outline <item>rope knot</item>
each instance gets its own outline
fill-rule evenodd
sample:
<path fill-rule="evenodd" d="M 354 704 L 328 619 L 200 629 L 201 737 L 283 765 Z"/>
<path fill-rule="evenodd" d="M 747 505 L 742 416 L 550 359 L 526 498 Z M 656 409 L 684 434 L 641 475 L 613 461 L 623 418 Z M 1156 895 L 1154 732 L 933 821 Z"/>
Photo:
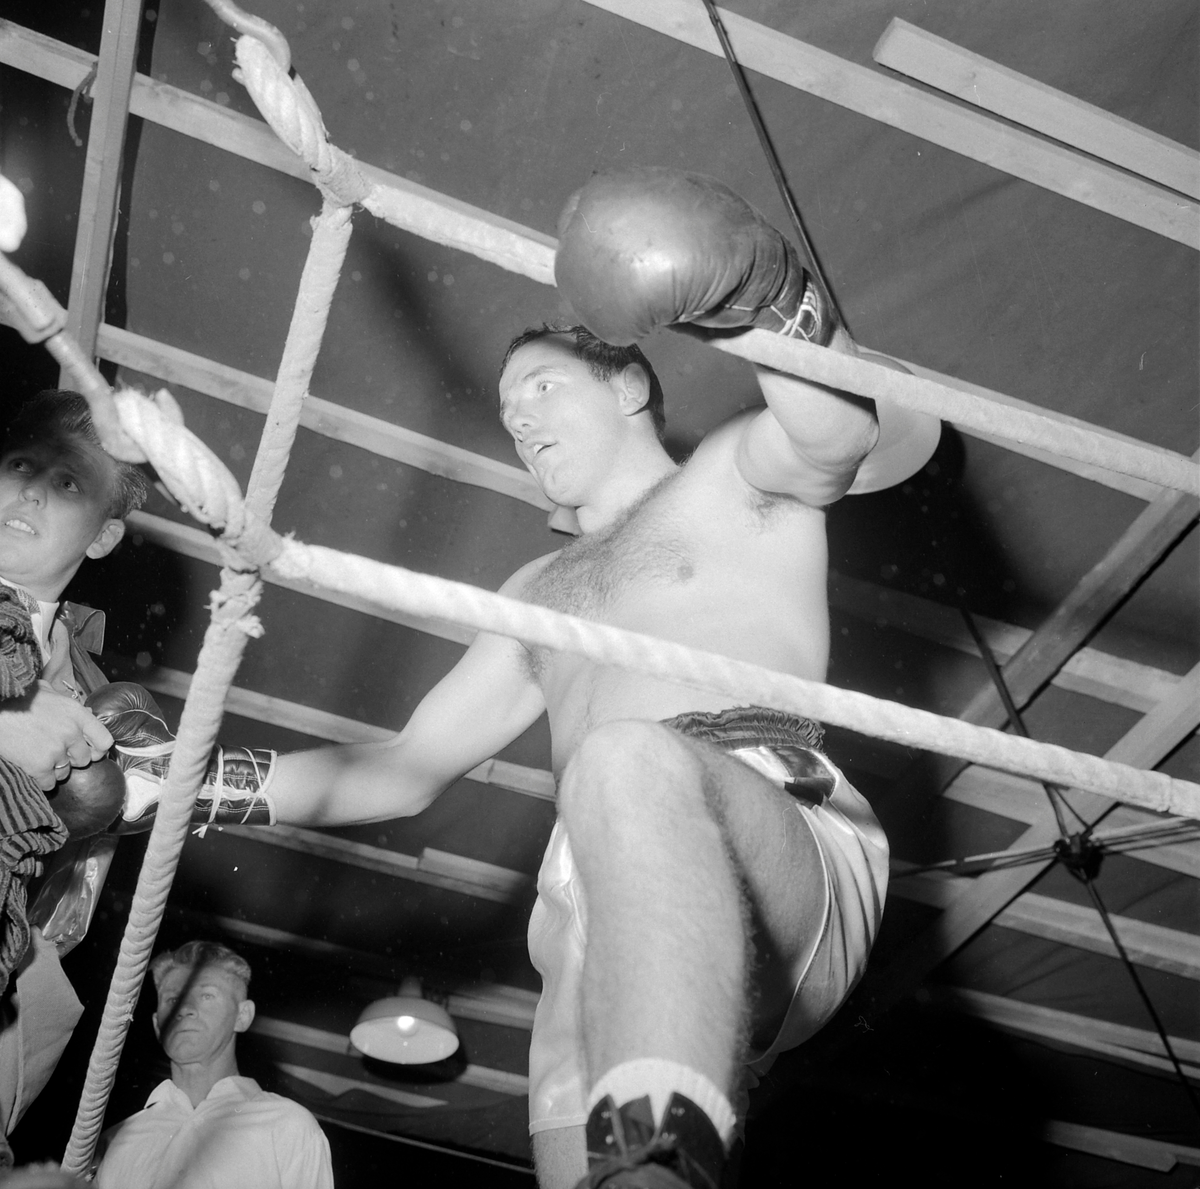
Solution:
<path fill-rule="evenodd" d="M 301 78 L 292 78 L 266 45 L 255 37 L 244 35 L 237 40 L 235 54 L 238 68 L 234 73 L 235 79 L 244 85 L 267 122 L 279 138 L 307 164 L 317 185 L 341 205 L 351 205 L 362 201 L 371 189 L 351 157 L 330 143 L 319 108 Z"/>

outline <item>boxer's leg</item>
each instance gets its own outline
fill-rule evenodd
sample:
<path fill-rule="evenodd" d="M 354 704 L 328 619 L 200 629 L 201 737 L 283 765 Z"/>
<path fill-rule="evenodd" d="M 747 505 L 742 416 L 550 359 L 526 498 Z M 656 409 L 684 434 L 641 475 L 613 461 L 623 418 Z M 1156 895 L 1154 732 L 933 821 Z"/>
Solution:
<path fill-rule="evenodd" d="M 735 1086 L 751 1019 L 781 1018 L 792 994 L 790 972 L 802 952 L 809 951 L 824 914 L 824 876 L 816 844 L 790 797 L 743 763 L 716 749 L 653 722 L 633 721 L 607 723 L 585 738 L 566 770 L 560 788 L 560 806 L 585 891 L 589 915 L 583 998 L 584 1028 L 590 1085 L 613 1068 L 649 1056 L 695 1070 L 728 1097 Z"/>

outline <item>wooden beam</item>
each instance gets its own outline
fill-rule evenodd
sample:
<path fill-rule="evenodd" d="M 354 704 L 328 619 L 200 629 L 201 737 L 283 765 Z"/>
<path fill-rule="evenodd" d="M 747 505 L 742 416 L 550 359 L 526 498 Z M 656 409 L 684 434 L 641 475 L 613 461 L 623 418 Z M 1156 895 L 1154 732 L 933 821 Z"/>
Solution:
<path fill-rule="evenodd" d="M 1150 1070 L 1172 1078 L 1176 1076 L 1157 1033 L 982 992 L 960 988 L 930 987 L 930 996 L 932 1000 L 984 1020 L 1011 1033 L 1061 1048 L 1112 1061 L 1137 1069 Z M 1190 1080 L 1200 1079 L 1200 1042 L 1171 1035 L 1169 1040 Z"/>
<path fill-rule="evenodd" d="M 76 235 L 66 330 L 74 336 L 86 356 L 91 357 L 106 295 L 111 250 L 118 210 L 118 196 L 124 157 L 124 147 L 141 17 L 141 0 L 106 0 L 100 49 L 92 91 L 92 109 Z M 59 382 L 71 387 L 68 377 Z"/>
<path fill-rule="evenodd" d="M 960 895 L 956 893 L 938 919 L 911 941 L 890 965 L 877 1001 L 881 1008 L 907 995 L 926 975 L 988 923 L 1047 868 L 1051 862 L 1037 862 L 1010 868 L 989 871 L 967 882 Z M 1108 758 L 1150 770 L 1200 723 L 1200 665 L 1196 666 L 1165 701 L 1148 714 L 1105 754 Z M 1047 816 L 1015 840 L 1010 849 L 1034 849 L 1051 846 L 1059 836 L 1057 824 L 1047 810 Z M 1084 814 L 1085 820 L 1095 821 L 1111 803 L 1097 797 L 1094 810 Z"/>
<path fill-rule="evenodd" d="M 300 424 L 314 432 L 441 477 L 494 491 L 547 511 L 554 508 L 528 471 L 442 442 L 428 436 L 308 394 L 305 399 Z M 265 416 L 270 403 L 273 382 L 107 324 L 99 327 L 98 352 L 102 358 Z"/>
<path fill-rule="evenodd" d="M 1085 907 L 1033 892 L 1024 892 L 993 918 L 993 924 L 1117 959 L 1118 954 L 1098 913 L 1090 906 Z M 1200 935 L 1152 924 L 1122 915 L 1112 915 L 1113 925 L 1132 961 L 1142 966 L 1200 981 Z M 902 868 L 893 872 L 888 892 L 903 899 L 941 908 L 948 907 L 971 880 L 936 872 L 905 872 Z"/>
<path fill-rule="evenodd" d="M 1044 1125 L 1043 1138 L 1050 1144 L 1161 1172 L 1169 1172 L 1181 1163 L 1195 1166 L 1200 1165 L 1200 1149 L 1179 1144 L 1067 1122 L 1051 1120 Z"/>
<path fill-rule="evenodd" d="M 287 825 L 278 824 L 273 826 L 234 826 L 214 827 L 235 837 L 246 838 L 259 843 L 341 863 L 379 874 L 387 875 L 505 904 L 520 902 L 533 893 L 534 877 L 509 869 L 427 848 L 417 857 L 354 841 L 321 831 Z"/>
<path fill-rule="evenodd" d="M 829 601 L 833 608 L 880 627 L 891 627 L 969 655 L 981 655 L 960 614 L 952 608 L 915 595 L 830 572 Z M 1181 680 L 1177 675 L 1084 646 L 1066 661 L 1050 681 L 1054 686 L 1145 713 L 1169 694 Z M 997 659 L 1004 662 L 1019 651 L 1034 634 L 1030 631 L 976 614 L 975 621 Z"/>
<path fill-rule="evenodd" d="M 439 242 L 466 250 L 546 284 L 553 284 L 553 239 L 370 166 L 360 166 L 373 182 L 390 191 L 377 197 L 388 206 L 387 216 L 401 226 Z M 264 124 L 140 75 L 136 78 L 132 101 L 134 113 L 295 177 L 307 178 L 305 166 L 284 148 Z M 946 417 L 963 429 L 1088 477 L 1102 471 L 1119 475 L 1110 485 L 1145 495 L 1157 481 L 1105 465 L 1103 444 L 1123 437 L 1088 425 L 1096 457 L 1059 462 L 1069 452 L 1049 453 L 1040 446 L 1013 440 L 1024 433 L 1004 436 L 974 420 L 989 404 L 1004 403 L 1054 434 L 1057 423 L 1079 429 L 1086 423 L 1006 397 L 998 402 L 987 397 L 963 402 L 956 397 L 979 398 L 986 390 L 944 377 L 933 381 L 940 389 Z M 0 62 L 73 87 L 85 74 L 93 57 L 9 22 L 0 21 Z M 713 341 L 714 346 L 746 358 L 757 359 L 765 342 L 774 350 L 788 348 L 755 331 L 732 340 Z M 1190 486 L 1196 478 L 1171 452 L 1142 446 L 1143 462 L 1148 473 L 1163 465 L 1174 468 L 1179 483 Z M 765 358 L 758 361 L 788 370 L 788 363 Z"/>
<path fill-rule="evenodd" d="M 1023 708 L 1081 646 L 1194 524 L 1200 512 L 1200 499 L 1173 491 L 1164 492 L 1148 505 L 1003 668 L 1004 679 L 1018 708 Z M 1002 726 L 1008 718 L 994 686 L 988 681 L 958 716 L 981 725 Z"/>
<path fill-rule="evenodd" d="M 899 18 L 893 18 L 871 55 L 877 63 L 1029 129 L 1194 198 L 1200 198 L 1200 153 L 1082 100 L 954 44 Z"/>
<path fill-rule="evenodd" d="M 365 597 L 321 590 L 281 578 L 268 569 L 262 575 L 264 581 L 288 590 L 334 604 L 465 645 L 470 643 L 476 633 L 460 626 L 414 616 L 385 607 Z M 215 540 L 205 531 L 148 513 L 136 512 L 126 518 L 130 531 L 174 552 L 217 566 L 223 565 Z"/>
<path fill-rule="evenodd" d="M 1174 192 L 926 92 L 722 9 L 721 15 L 737 58 L 744 67 L 1044 188 L 1194 248 L 1200 248 L 1200 205 Z M 722 50 L 702 5 L 686 0 L 587 0 L 592 5 L 721 58 Z"/>

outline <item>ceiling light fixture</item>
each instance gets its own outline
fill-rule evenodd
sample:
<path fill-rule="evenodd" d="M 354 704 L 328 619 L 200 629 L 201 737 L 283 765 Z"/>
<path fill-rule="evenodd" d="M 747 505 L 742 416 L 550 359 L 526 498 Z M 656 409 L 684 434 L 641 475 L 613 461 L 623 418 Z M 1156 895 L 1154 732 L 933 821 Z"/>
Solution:
<path fill-rule="evenodd" d="M 350 1033 L 351 1044 L 364 1056 L 396 1064 L 426 1064 L 442 1060 L 458 1050 L 459 1041 L 453 1020 L 445 1009 L 423 997 L 420 981 L 410 976 L 404 980 L 397 995 L 375 1001 L 364 1010 Z"/>

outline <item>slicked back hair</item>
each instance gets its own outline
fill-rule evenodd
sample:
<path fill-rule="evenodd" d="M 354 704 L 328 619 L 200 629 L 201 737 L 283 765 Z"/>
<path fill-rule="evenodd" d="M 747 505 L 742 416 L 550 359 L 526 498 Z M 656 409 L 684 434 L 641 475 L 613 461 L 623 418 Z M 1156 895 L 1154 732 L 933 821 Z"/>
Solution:
<path fill-rule="evenodd" d="M 22 444 L 46 439 L 59 435 L 81 439 L 102 450 L 86 399 L 79 393 L 66 390 L 47 389 L 38 393 L 23 404 L 9 428 L 3 447 L 6 452 L 19 448 Z M 117 459 L 111 459 L 115 470 L 114 492 L 106 513 L 108 517 L 122 519 L 143 504 L 148 491 L 147 477 L 137 465 Z"/>
<path fill-rule="evenodd" d="M 150 970 L 156 990 L 160 992 L 163 981 L 178 967 L 193 971 L 210 966 L 220 968 L 243 984 L 244 990 L 248 992 L 251 976 L 251 968 L 248 962 L 238 954 L 220 943 L 201 940 L 193 940 L 174 950 L 161 952 L 151 961 Z"/>
<path fill-rule="evenodd" d="M 516 351 L 527 344 L 551 337 L 559 337 L 569 340 L 567 345 L 577 359 L 585 364 L 595 380 L 606 381 L 631 364 L 638 364 L 646 371 L 649 381 L 649 397 L 645 407 L 651 417 L 657 437 L 661 441 L 665 434 L 665 419 L 664 394 L 659 380 L 649 360 L 637 345 L 625 346 L 614 346 L 597 337 L 582 325 L 543 324 L 539 327 L 527 328 L 513 339 L 505 353 L 499 370 L 502 374 Z"/>

